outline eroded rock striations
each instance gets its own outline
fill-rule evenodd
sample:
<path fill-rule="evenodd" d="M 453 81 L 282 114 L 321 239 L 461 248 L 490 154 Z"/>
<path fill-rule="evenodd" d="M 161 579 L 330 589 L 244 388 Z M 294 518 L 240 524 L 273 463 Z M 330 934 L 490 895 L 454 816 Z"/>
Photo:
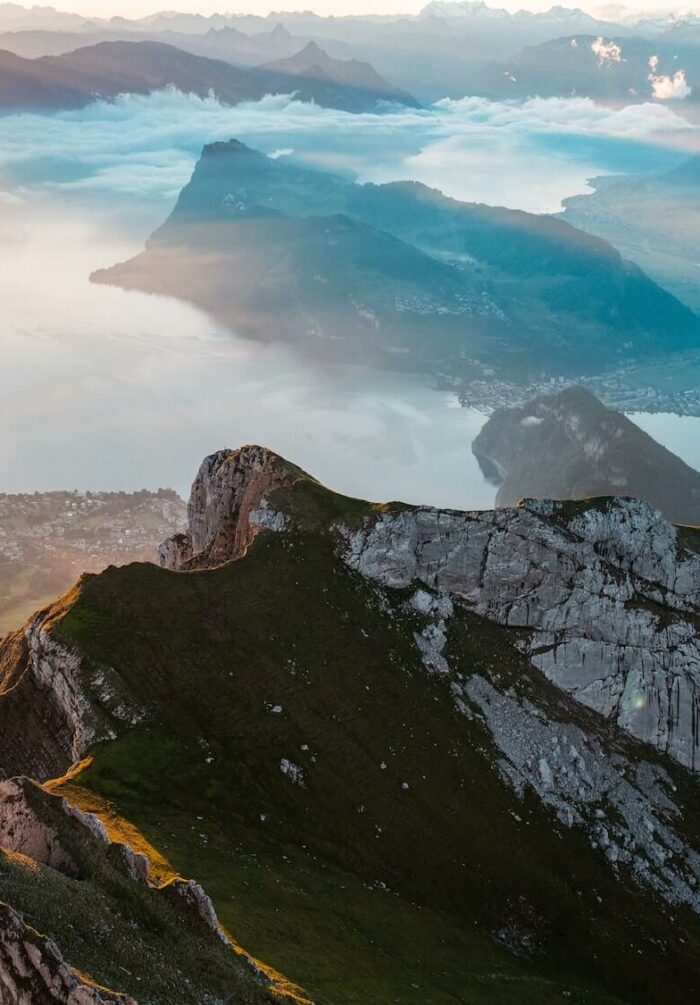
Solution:
<path fill-rule="evenodd" d="M 161 566 L 172 570 L 210 566 L 237 558 L 244 554 L 257 532 L 262 528 L 281 529 L 284 524 L 284 516 L 270 509 L 268 495 L 285 484 L 291 484 L 299 475 L 298 470 L 267 449 L 256 446 L 250 446 L 237 451 L 223 449 L 205 458 L 193 483 L 188 508 L 188 530 L 165 541 L 158 551 L 158 561 Z"/>
<path fill-rule="evenodd" d="M 678 530 L 647 504 L 630 498 L 571 504 L 526 500 L 520 508 L 468 513 L 448 512 L 425 508 L 385 514 L 361 529 L 344 528 L 346 562 L 363 575 L 393 587 L 405 587 L 418 580 L 449 596 L 458 597 L 475 612 L 506 627 L 528 629 L 518 643 L 540 671 L 582 703 L 612 719 L 633 736 L 650 743 L 695 771 L 700 765 L 700 643 L 697 620 L 700 610 L 700 555 L 683 547 Z"/>

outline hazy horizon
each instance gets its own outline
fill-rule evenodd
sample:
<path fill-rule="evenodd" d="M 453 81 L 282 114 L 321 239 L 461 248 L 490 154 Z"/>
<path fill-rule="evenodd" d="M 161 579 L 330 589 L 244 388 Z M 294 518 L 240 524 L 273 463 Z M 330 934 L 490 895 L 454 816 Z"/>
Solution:
<path fill-rule="evenodd" d="M 418 14 L 430 0 L 365 0 L 359 3 L 342 0 L 314 0 L 313 4 L 300 3 L 296 0 L 273 0 L 269 3 L 260 3 L 253 0 L 236 0 L 235 6 L 228 8 L 228 0 L 193 0 L 173 3 L 166 0 L 161 4 L 147 0 L 72 0 L 68 3 L 51 5 L 54 9 L 87 17 L 103 18 L 117 16 L 129 18 L 140 18 L 166 11 L 175 13 L 239 15 L 250 14 L 264 17 L 270 13 L 311 12 L 324 16 L 356 16 L 369 15 Z M 681 12 L 700 12 L 700 5 L 687 5 L 656 0 L 637 0 L 632 4 L 571 1 L 559 4 L 545 0 L 522 3 L 517 0 L 494 0 L 485 6 L 512 11 L 527 10 L 535 12 L 545 11 L 555 6 L 561 6 L 581 9 L 600 17 L 611 19 L 615 16 L 629 16 L 637 12 L 647 14 Z M 38 6 L 30 2 L 20 2 L 13 5 L 29 9 Z"/>

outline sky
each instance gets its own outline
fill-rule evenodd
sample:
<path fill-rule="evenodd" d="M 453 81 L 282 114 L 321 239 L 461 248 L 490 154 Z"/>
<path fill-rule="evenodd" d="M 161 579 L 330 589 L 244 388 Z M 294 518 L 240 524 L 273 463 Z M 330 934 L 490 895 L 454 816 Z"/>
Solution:
<path fill-rule="evenodd" d="M 322 15 L 340 15 L 369 13 L 378 14 L 404 12 L 417 13 L 427 4 L 428 0 L 312 0 L 214 0 L 144 0 L 68 0 L 64 3 L 54 3 L 54 7 L 87 16 L 107 17 L 117 15 L 128 17 L 140 17 L 165 9 L 209 15 L 218 12 L 254 13 L 264 15 L 273 10 L 297 10 L 312 9 Z M 627 5 L 631 9 L 650 12 L 695 8 L 700 12 L 700 4 L 679 3 L 675 0 L 635 0 Z M 534 10 L 546 10 L 558 0 L 492 0 L 489 6 L 502 7 L 513 11 L 523 8 Z M 603 7 L 605 0 L 561 0 L 562 5 L 592 10 Z M 23 2 L 20 6 L 31 7 L 32 2 Z"/>

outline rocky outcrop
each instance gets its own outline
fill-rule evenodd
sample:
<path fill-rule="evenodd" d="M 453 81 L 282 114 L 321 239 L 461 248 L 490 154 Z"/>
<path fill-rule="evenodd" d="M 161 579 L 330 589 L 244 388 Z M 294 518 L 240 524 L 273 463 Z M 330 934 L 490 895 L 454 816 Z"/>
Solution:
<path fill-rule="evenodd" d="M 487 477 L 498 485 L 496 506 L 515 506 L 521 498 L 576 499 L 598 496 L 631 496 L 644 499 L 663 512 L 669 520 L 682 524 L 700 524 L 700 474 L 654 440 L 624 415 L 606 407 L 590 392 L 579 387 L 571 387 L 557 394 L 541 397 L 521 407 L 501 409 L 493 413 L 473 442 L 472 449 Z"/>
<path fill-rule="evenodd" d="M 88 665 L 78 652 L 63 644 L 52 629 L 62 610 L 60 600 L 55 606 L 33 618 L 23 631 L 10 636 L 0 650 L 0 779 L 13 775 L 24 774 L 43 780 L 63 774 L 74 762 L 81 760 L 94 744 L 116 737 L 118 729 L 141 722 L 147 713 L 144 708 L 136 706 L 123 683 L 110 667 Z"/>
<path fill-rule="evenodd" d="M 31 800 L 31 790 L 36 787 L 26 779 L 14 779 L 0 784 L 0 847 L 25 856 L 68 875 L 75 876 L 80 875 L 80 870 L 72 855 L 64 848 L 56 833 L 56 829 L 41 818 Z"/>
<path fill-rule="evenodd" d="M 24 922 L 20 914 L 6 904 L 0 902 L 0 1001 L 5 1005 L 36 1005 L 46 1002 L 61 1005 L 138 1005 L 132 997 L 94 985 L 75 972 L 65 961 L 54 942 L 40 934 Z"/>
<path fill-rule="evenodd" d="M 283 993 L 276 974 L 263 972 L 229 937 L 221 926 L 212 901 L 198 883 L 173 875 L 163 886 L 150 880 L 148 860 L 129 846 L 113 839 L 97 815 L 82 810 L 28 778 L 15 778 L 0 784 L 0 887 L 14 891 L 3 872 L 3 854 L 10 853 L 11 859 L 24 865 L 24 870 L 42 879 L 36 865 L 57 871 L 74 881 L 90 880 L 99 889 L 102 876 L 123 900 L 126 891 L 148 909 L 167 917 L 169 929 L 188 939 L 196 939 L 202 946 L 214 946 L 216 955 L 232 968 L 232 976 L 241 969 L 250 974 L 255 993 L 244 1001 L 306 1002 L 302 995 Z M 0 902 L 0 1004 L 19 1005 L 54 1002 L 64 1005 L 88 1005 L 117 1002 L 136 1005 L 131 997 L 99 987 L 71 969 L 53 942 L 27 925 L 22 913 Z M 62 943 L 62 923 L 49 913 L 53 925 L 52 934 Z M 199 1000 L 215 1002 L 208 994 Z"/>
<path fill-rule="evenodd" d="M 649 742 L 691 770 L 700 770 L 700 554 L 683 545 L 680 532 L 647 502 L 622 497 L 577 503 L 527 500 L 518 508 L 473 512 L 404 507 L 366 517 L 360 526 L 338 525 L 345 562 L 364 577 L 398 589 L 422 582 L 443 596 L 439 603 L 417 592 L 414 604 L 438 604 L 416 642 L 426 667 L 441 674 L 449 670 L 444 651 L 450 598 L 458 599 L 478 614 L 508 628 L 526 629 L 517 644 L 552 682 L 639 739 Z M 281 530 L 295 522 L 293 500 L 284 514 L 268 500 L 274 490 L 308 477 L 267 449 L 251 446 L 235 451 L 223 450 L 205 459 L 191 490 L 188 539 L 165 542 L 161 559 L 168 568 L 194 569 L 240 558 L 260 529 Z"/>
<path fill-rule="evenodd" d="M 634 763 L 618 753 L 612 755 L 595 736 L 588 735 L 578 724 L 548 717 L 542 709 L 510 692 L 505 694 L 477 673 L 458 692 L 482 715 L 502 759 L 498 763 L 504 778 L 522 798 L 528 789 L 534 791 L 543 804 L 551 808 L 566 827 L 582 827 L 592 847 L 601 851 L 615 868 L 626 867 L 637 881 L 654 887 L 670 904 L 684 903 L 700 913 L 700 853 L 683 838 L 678 822 L 682 812 L 674 800 L 675 786 L 665 770 L 644 760 Z"/>
<path fill-rule="evenodd" d="M 111 840 L 104 826 L 97 816 L 71 805 L 65 798 L 51 794 L 34 781 L 23 776 L 0 783 L 0 848 L 14 852 L 72 877 L 79 878 L 83 872 L 77 855 L 66 846 L 82 848 L 91 847 L 107 853 L 113 866 L 123 875 L 141 885 L 147 885 L 149 881 L 149 868 L 146 858 L 125 845 Z"/>
<path fill-rule="evenodd" d="M 161 888 L 161 893 L 166 897 L 186 910 L 195 921 L 222 942 L 228 944 L 228 938 L 219 922 L 213 903 L 200 885 L 193 880 L 186 880 L 176 877 Z"/>
<path fill-rule="evenodd" d="M 157 550 L 157 562 L 159 566 L 171 570 L 176 570 L 184 566 L 192 557 L 192 537 L 187 531 L 172 536 L 160 544 Z"/>
<path fill-rule="evenodd" d="M 467 604 L 475 612 L 503 626 L 530 630 L 518 642 L 537 668 L 562 689 L 693 770 L 700 768 L 700 640 L 697 620 L 700 615 L 700 555 L 681 546 L 677 530 L 647 504 L 628 498 L 579 504 L 526 501 L 521 508 L 465 513 L 422 508 L 384 514 L 360 529 L 343 528 L 345 561 L 360 574 L 389 586 L 405 588 L 418 581 Z"/>
<path fill-rule="evenodd" d="M 165 542 L 158 551 L 158 561 L 161 566 L 172 570 L 210 567 L 239 557 L 244 554 L 260 528 L 282 529 L 285 517 L 270 509 L 267 496 L 276 489 L 295 480 L 299 472 L 273 452 L 263 447 L 249 446 L 236 450 L 222 450 L 205 458 L 193 483 L 188 508 L 188 528 L 185 534 L 179 534 Z"/>
<path fill-rule="evenodd" d="M 1 701 L 0 752 L 0 778 L 19 773 L 45 778 L 63 773 L 73 762 L 82 758 L 90 745 L 112 735 L 106 717 L 88 697 L 79 656 L 60 643 L 45 627 L 45 615 L 39 615 L 26 626 L 25 631 L 12 636 L 0 656 L 0 697 Z"/>

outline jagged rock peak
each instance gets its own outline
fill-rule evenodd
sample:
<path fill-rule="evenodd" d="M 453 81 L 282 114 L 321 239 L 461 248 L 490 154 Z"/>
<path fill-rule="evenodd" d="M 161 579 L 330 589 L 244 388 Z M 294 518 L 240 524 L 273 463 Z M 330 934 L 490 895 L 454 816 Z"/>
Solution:
<path fill-rule="evenodd" d="M 188 507 L 188 527 L 185 533 L 176 535 L 162 544 L 158 551 L 158 564 L 171 570 L 212 567 L 243 555 L 261 527 L 282 527 L 285 518 L 271 508 L 268 497 L 271 492 L 304 476 L 300 470 L 267 448 L 249 444 L 236 450 L 226 449 L 215 452 L 204 459 L 192 486 Z"/>

